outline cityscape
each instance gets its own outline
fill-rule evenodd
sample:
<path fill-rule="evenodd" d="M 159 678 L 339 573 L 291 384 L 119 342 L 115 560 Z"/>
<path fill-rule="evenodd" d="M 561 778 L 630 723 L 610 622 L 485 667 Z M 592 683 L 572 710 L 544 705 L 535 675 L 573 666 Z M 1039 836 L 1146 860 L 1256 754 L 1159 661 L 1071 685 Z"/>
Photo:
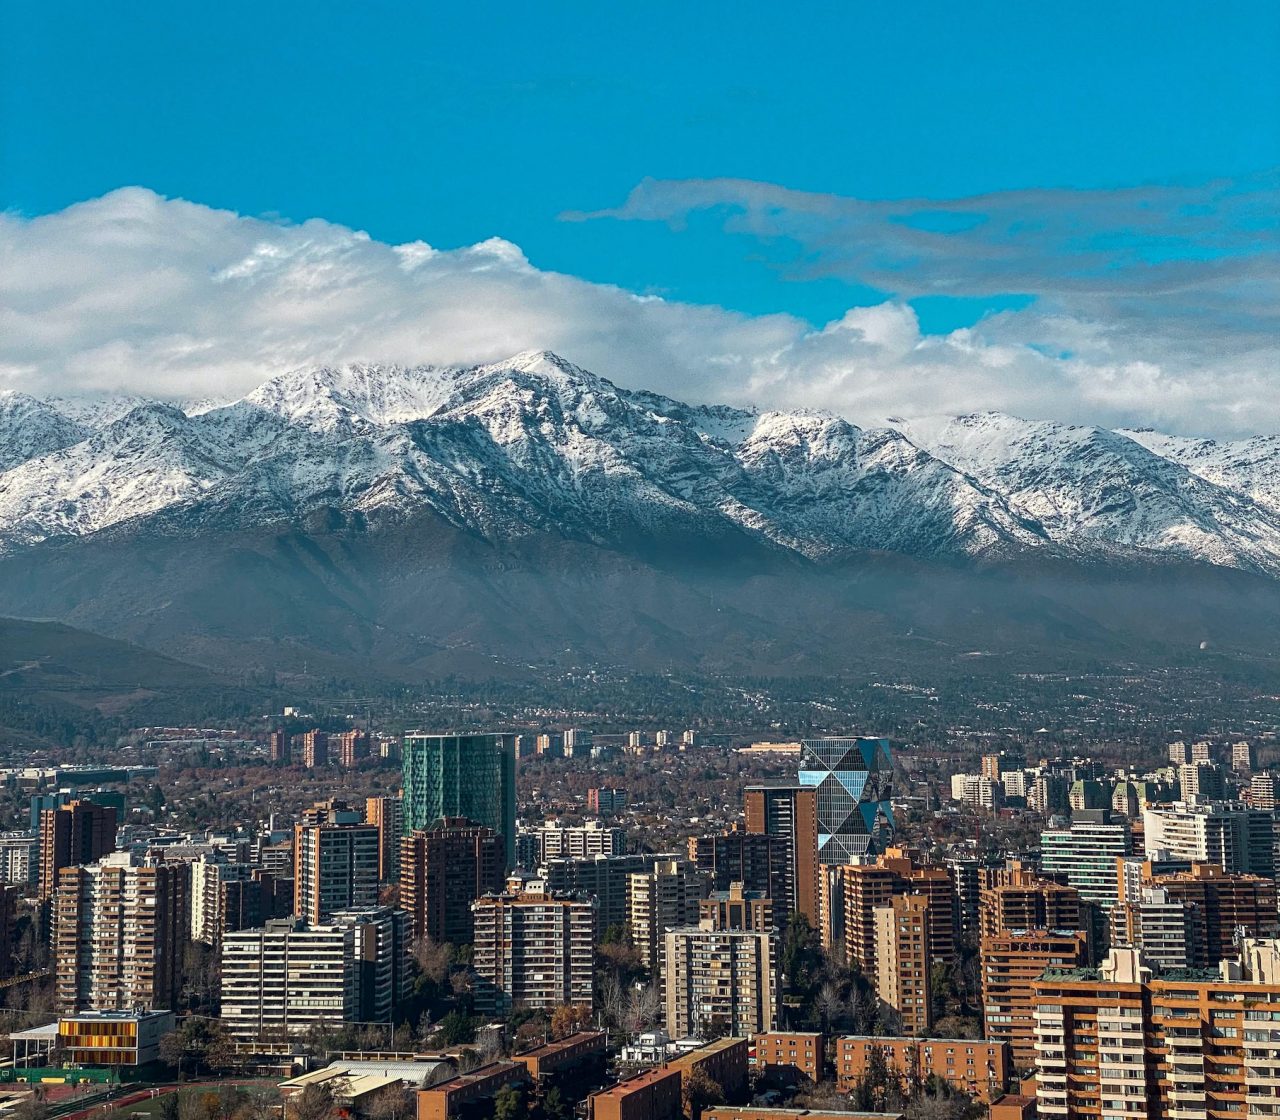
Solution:
<path fill-rule="evenodd" d="M 618 731 L 564 726 L 448 733 L 381 730 L 359 711 L 317 717 L 293 706 L 284 713 L 204 727 L 138 727 L 111 750 L 32 750 L 0 771 L 11 828 L 0 836 L 2 966 L 8 1047 L 4 1091 L 23 1118 L 227 1115 L 455 1119 L 494 1116 L 741 1120 L 803 1118 L 1264 1117 L 1280 1109 L 1280 966 L 1280 916 L 1276 885 L 1280 736 L 1199 738 L 1090 754 L 1045 749 L 1043 737 L 963 735 L 942 755 L 876 737 L 758 738 L 702 729 Z"/>
<path fill-rule="evenodd" d="M 1273 0 L 600 3 L 12 0 L 0 7 L 0 1120 L 1280 1120 L 1280 4 Z"/>

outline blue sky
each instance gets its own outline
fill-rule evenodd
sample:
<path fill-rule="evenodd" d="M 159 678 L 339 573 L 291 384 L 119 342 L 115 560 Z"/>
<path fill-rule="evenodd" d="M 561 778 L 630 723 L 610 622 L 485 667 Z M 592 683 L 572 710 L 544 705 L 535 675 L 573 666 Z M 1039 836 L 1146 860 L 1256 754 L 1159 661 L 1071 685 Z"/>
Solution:
<path fill-rule="evenodd" d="M 644 4 L 221 3 L 214 5 L 55 3 L 7 4 L 3 89 L 3 203 L 26 214 L 45 213 L 128 184 L 247 213 L 328 218 L 394 242 L 418 239 L 449 248 L 497 235 L 519 244 L 538 267 L 753 312 L 786 310 L 820 323 L 873 294 L 849 279 L 789 283 L 768 265 L 780 251 L 726 234 L 714 218 L 693 220 L 683 232 L 614 221 L 565 226 L 556 215 L 617 205 L 641 179 L 738 178 L 861 198 L 945 198 L 1027 187 L 1106 188 L 1234 176 L 1280 165 L 1280 7 L 1272 3 Z M 926 326 L 971 318 L 984 304 L 922 302 Z"/>
<path fill-rule="evenodd" d="M 1133 324 L 1180 320 L 1184 305 L 1143 306 L 1134 259 L 1171 266 L 1259 256 L 1254 232 L 1274 243 L 1275 172 L 1280 160 L 1280 4 L 1230 2 L 809 4 L 801 3 L 495 4 L 270 2 L 201 4 L 13 2 L 0 19 L 0 206 L 24 223 L 128 186 L 268 220 L 321 218 L 392 245 L 420 239 L 439 249 L 462 249 L 496 236 L 519 246 L 532 267 L 677 301 L 766 317 L 779 312 L 818 329 L 887 299 L 908 302 L 925 337 L 984 322 L 1000 342 L 1071 356 L 1113 316 L 1138 348 L 1124 360 L 1146 361 L 1139 343 L 1170 332 Z M 1275 321 L 1257 319 L 1258 277 L 1237 273 L 1212 298 L 1215 331 L 1248 304 L 1246 331 L 1227 348 L 1253 354 Z M 1130 257 L 1119 296 L 1081 287 L 1080 273 L 1106 274 L 1108 250 Z M 0 371 L 45 369 L 24 354 L 0 355 Z M 1220 223 L 1216 206 L 1240 184 L 1247 200 Z M 1148 211 L 1195 229 L 1133 228 Z M 850 210 L 868 201 L 914 199 L 892 212 Z M 1187 276 L 1168 266 L 1162 291 L 1189 291 Z M 1078 327 L 1048 336 L 1064 315 Z M 783 189 L 760 204 L 759 184 Z"/>

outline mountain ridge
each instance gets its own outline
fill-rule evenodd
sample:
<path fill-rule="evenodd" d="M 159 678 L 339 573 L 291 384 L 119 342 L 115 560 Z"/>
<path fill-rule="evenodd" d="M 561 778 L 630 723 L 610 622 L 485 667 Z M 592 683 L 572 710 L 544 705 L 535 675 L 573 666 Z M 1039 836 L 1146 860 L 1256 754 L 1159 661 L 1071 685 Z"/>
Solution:
<path fill-rule="evenodd" d="M 310 368 L 277 375 L 237 401 L 188 408 L 131 398 L 69 403 L 10 394 L 0 399 L 0 430 L 26 434 L 6 441 L 0 472 L 0 552 L 12 554 L 41 543 L 96 534 L 122 525 L 144 535 L 153 524 L 172 532 L 185 518 L 194 533 L 229 524 L 247 528 L 301 519 L 326 508 L 404 520 L 430 513 L 495 544 L 551 532 L 605 547 L 645 547 L 645 542 L 739 536 L 825 564 L 874 550 L 945 562 L 984 563 L 1034 551 L 1060 557 L 1205 563 L 1280 578 L 1280 437 L 1233 444 L 979 413 L 954 418 L 926 439 L 908 422 L 865 428 L 823 411 L 762 412 L 717 405 L 690 405 L 648 392 L 627 390 L 550 352 L 531 350 L 504 361 L 461 367 L 365 365 Z"/>

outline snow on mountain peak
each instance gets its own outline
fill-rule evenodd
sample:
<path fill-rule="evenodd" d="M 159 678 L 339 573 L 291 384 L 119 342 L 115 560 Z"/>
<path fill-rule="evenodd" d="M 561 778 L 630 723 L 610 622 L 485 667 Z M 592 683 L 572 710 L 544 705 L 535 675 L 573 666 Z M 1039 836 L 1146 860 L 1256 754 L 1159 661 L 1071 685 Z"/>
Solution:
<path fill-rule="evenodd" d="M 287 521 L 327 505 L 404 518 L 429 512 L 495 541 L 550 530 L 609 543 L 682 525 L 689 539 L 733 529 L 817 559 L 872 549 L 931 556 L 986 556 L 1037 547 L 1081 554 L 1166 556 L 1280 574 L 1280 436 L 1228 443 L 1032 420 L 989 411 L 957 417 L 891 418 L 861 428 L 838 416 L 805 410 L 756 413 L 724 406 L 688 405 L 655 394 L 624 389 L 548 350 L 533 350 L 466 368 L 359 363 L 304 368 L 273 376 L 241 400 L 176 406 L 131 398 L 41 400 L 0 392 L 0 549 L 19 548 L 52 536 L 83 535 L 128 521 L 144 532 L 149 516 L 162 512 L 198 524 L 211 503 L 242 518 Z"/>

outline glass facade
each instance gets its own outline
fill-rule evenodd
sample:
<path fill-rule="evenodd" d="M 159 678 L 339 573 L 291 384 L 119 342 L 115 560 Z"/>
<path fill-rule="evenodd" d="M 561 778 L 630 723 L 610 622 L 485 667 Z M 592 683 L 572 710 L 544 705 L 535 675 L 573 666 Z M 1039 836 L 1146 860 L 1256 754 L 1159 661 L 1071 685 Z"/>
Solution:
<path fill-rule="evenodd" d="M 510 868 L 514 850 L 516 805 L 515 796 L 515 736 L 500 734 L 429 735 L 411 732 L 405 735 L 403 764 L 405 832 L 428 828 L 443 817 L 463 817 L 492 829 L 503 837 L 507 864 Z"/>
<path fill-rule="evenodd" d="M 892 765 L 888 740 L 881 738 L 829 738 L 802 741 L 798 784 L 817 788 L 818 852 L 822 864 L 845 864 L 855 857 L 879 854 L 892 838 L 894 826 L 890 801 L 892 793 Z"/>

